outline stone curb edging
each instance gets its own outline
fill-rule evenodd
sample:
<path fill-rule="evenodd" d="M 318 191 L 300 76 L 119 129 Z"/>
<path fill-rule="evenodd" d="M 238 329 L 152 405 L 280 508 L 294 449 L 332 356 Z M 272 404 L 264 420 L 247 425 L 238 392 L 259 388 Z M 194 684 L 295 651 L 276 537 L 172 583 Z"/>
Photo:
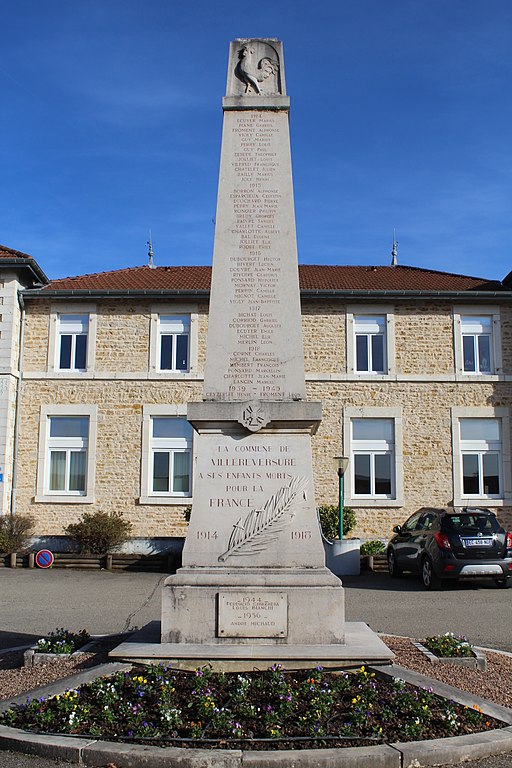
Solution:
<path fill-rule="evenodd" d="M 430 663 L 435 664 L 450 664 L 460 666 L 465 666 L 469 668 L 477 668 L 485 672 L 487 668 L 487 662 L 485 654 L 480 650 L 476 648 L 472 648 L 473 656 L 447 657 L 441 657 L 436 655 L 419 642 L 413 641 L 412 645 L 427 657 Z"/>
<path fill-rule="evenodd" d="M 48 685 L 41 686 L 21 694 L 0 701 L 0 714 L 11 708 L 14 705 L 23 705 L 28 699 L 43 697 L 48 698 L 65 693 L 68 690 L 74 689 L 81 685 L 92 681 L 99 677 L 108 676 L 120 671 L 128 671 L 132 668 L 131 664 L 115 662 L 105 663 L 84 671 L 58 680 Z M 18 732 L 16 728 L 11 730 Z"/>
<path fill-rule="evenodd" d="M 80 656 L 92 651 L 99 642 L 101 638 L 92 636 L 88 642 L 75 651 L 71 653 L 42 652 L 37 650 L 37 643 L 31 646 L 24 652 L 24 667 L 30 667 L 37 666 L 55 660 L 78 660 Z"/>
<path fill-rule="evenodd" d="M 212 750 L 168 748 L 111 742 L 96 741 L 69 736 L 50 736 L 35 734 L 0 725 L 0 749 L 15 751 L 74 762 L 78 765 L 98 768 L 112 761 L 120 768 L 212 768 L 271 768 L 284 765 L 296 768 L 330 768 L 338 763 L 346 768 L 401 768 L 417 768 L 440 765 L 456 765 L 467 760 L 502 754 L 512 751 L 512 727 L 476 734 L 434 740 L 337 749 L 266 751 L 243 752 L 239 750 Z"/>
<path fill-rule="evenodd" d="M 435 694 L 458 703 L 469 708 L 477 706 L 482 713 L 506 723 L 512 727 L 512 709 L 467 692 L 409 669 L 393 664 L 385 667 L 371 666 L 367 667 L 380 677 L 386 679 L 400 679 L 416 687 L 430 690 Z"/>
<path fill-rule="evenodd" d="M 398 743 L 338 749 L 261 751 L 183 749 L 175 747 L 168 748 L 94 740 L 74 736 L 42 735 L 0 725 L 0 750 L 10 750 L 73 762 L 78 765 L 99 768 L 112 761 L 120 768 L 245 768 L 277 768 L 282 765 L 297 768 L 331 768 L 335 763 L 347 768 L 417 768 L 439 765 L 456 765 L 466 760 L 502 754 L 512 751 L 512 725 L 497 730 L 436 740 Z M 379 675 L 400 678 L 417 685 L 433 687 L 434 691 L 464 703 L 470 699 L 481 707 L 485 713 L 512 723 L 512 710 L 456 689 L 395 665 L 385 668 L 372 668 Z M 14 705 L 24 703 L 28 697 L 54 696 L 98 677 L 130 669 L 130 664 L 108 663 L 1 702 L 0 713 Z"/>

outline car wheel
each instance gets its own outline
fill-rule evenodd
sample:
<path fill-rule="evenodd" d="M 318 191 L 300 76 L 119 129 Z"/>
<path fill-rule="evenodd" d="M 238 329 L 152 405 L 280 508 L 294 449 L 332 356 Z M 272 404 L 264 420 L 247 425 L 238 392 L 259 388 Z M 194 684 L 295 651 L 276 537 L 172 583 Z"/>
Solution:
<path fill-rule="evenodd" d="M 402 571 L 398 566 L 396 561 L 396 557 L 394 551 L 390 549 L 387 554 L 388 572 L 391 578 L 398 578 L 402 575 Z"/>
<path fill-rule="evenodd" d="M 422 569 L 421 574 L 424 587 L 429 590 L 441 589 L 443 585 L 442 580 L 435 574 L 432 562 L 429 557 L 425 557 L 422 562 Z"/>
<path fill-rule="evenodd" d="M 495 584 L 498 588 L 507 589 L 511 586 L 511 581 L 509 577 L 505 577 L 501 578 L 495 579 Z"/>

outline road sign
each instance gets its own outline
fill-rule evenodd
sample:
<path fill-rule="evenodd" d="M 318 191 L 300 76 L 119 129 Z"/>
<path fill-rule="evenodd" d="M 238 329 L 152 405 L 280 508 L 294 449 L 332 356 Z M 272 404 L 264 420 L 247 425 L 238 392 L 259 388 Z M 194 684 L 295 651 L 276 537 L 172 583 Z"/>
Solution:
<path fill-rule="evenodd" d="M 50 568 L 53 564 L 54 560 L 54 556 L 52 552 L 48 550 L 44 549 L 37 552 L 35 556 L 35 562 L 38 567 L 43 568 Z"/>

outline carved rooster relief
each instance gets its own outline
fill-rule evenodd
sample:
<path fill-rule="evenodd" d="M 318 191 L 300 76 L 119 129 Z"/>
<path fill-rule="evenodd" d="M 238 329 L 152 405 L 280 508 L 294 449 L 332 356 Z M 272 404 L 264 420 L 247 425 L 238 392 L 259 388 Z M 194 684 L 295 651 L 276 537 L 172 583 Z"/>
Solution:
<path fill-rule="evenodd" d="M 261 94 L 259 84 L 271 76 L 277 74 L 279 66 L 278 62 L 268 57 L 264 57 L 258 63 L 257 59 L 255 49 L 249 45 L 244 45 L 239 52 L 240 61 L 237 66 L 237 76 L 246 84 L 245 93 L 249 93 L 252 89 L 257 94 Z"/>

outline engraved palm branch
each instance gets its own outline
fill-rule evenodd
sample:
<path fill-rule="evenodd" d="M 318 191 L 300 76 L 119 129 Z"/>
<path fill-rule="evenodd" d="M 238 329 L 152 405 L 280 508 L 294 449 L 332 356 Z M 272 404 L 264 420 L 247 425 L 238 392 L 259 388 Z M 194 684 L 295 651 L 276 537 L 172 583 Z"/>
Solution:
<path fill-rule="evenodd" d="M 306 499 L 307 477 L 294 477 L 288 485 L 282 487 L 266 501 L 262 510 L 251 510 L 243 522 L 241 517 L 234 525 L 229 540 L 227 550 L 218 557 L 218 562 L 223 562 L 232 555 L 246 556 L 263 551 L 291 521 L 295 515 L 294 502 L 298 495 Z"/>

